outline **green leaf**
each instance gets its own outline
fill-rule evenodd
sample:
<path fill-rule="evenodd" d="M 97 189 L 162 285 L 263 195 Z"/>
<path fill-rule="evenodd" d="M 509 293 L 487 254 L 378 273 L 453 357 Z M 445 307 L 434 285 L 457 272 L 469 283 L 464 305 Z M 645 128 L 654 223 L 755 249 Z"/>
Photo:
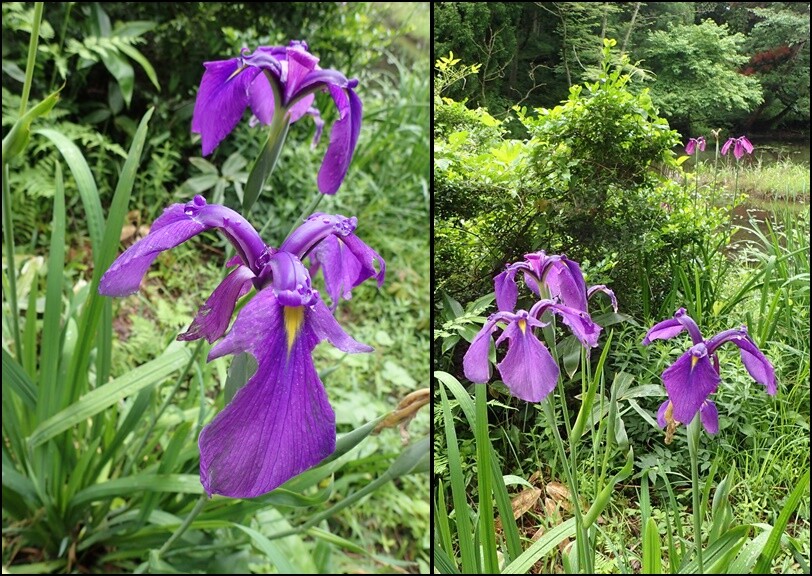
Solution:
<path fill-rule="evenodd" d="M 96 501 L 118 497 L 122 494 L 127 494 L 145 492 L 163 492 L 174 493 L 203 494 L 204 490 L 198 475 L 184 474 L 142 474 L 111 480 L 91 486 L 77 493 L 71 501 L 71 506 L 76 507 Z"/>
<path fill-rule="evenodd" d="M 281 111 L 275 110 L 268 139 L 253 164 L 244 191 L 243 210 L 247 213 L 257 200 L 267 179 L 273 171 L 277 162 L 286 138 L 289 127 L 288 114 Z"/>
<path fill-rule="evenodd" d="M 34 131 L 35 134 L 40 135 L 51 141 L 60 153 L 67 164 L 76 183 L 83 205 L 95 261 L 100 253 L 104 223 L 104 219 L 97 186 L 86 160 L 76 144 L 59 131 L 48 128 L 42 128 Z"/>
<path fill-rule="evenodd" d="M 17 120 L 2 141 L 2 164 L 3 166 L 13 158 L 22 152 L 26 147 L 30 138 L 30 127 L 32 122 L 36 119 L 48 113 L 54 106 L 58 100 L 60 89 L 50 95 Z"/>
<path fill-rule="evenodd" d="M 279 574 L 293 574 L 298 573 L 297 567 L 290 563 L 282 549 L 262 534 L 251 528 L 235 523 L 234 527 L 244 532 L 250 537 L 257 548 L 264 553 L 266 557 L 277 569 Z"/>
<path fill-rule="evenodd" d="M 98 294 L 98 286 L 102 275 L 111 264 L 118 249 L 120 236 L 146 137 L 149 120 L 154 112 L 152 107 L 144 116 L 140 123 L 118 181 L 102 239 L 99 258 L 94 258 L 95 265 L 92 279 L 78 329 L 78 345 L 74 348 L 68 368 L 64 395 L 69 400 L 60 405 L 66 405 L 79 396 L 87 380 L 87 368 L 90 357 L 90 351 L 95 341 L 94 335 L 102 313 L 103 297 Z"/>
<path fill-rule="evenodd" d="M 535 542 L 517 558 L 502 570 L 502 574 L 524 574 L 529 573 L 530 568 L 540 559 L 544 557 L 555 549 L 563 540 L 573 537 L 576 530 L 575 523 L 575 519 L 571 518 L 548 531 L 541 538 Z"/>
<path fill-rule="evenodd" d="M 183 367 L 189 356 L 188 350 L 181 345 L 173 343 L 161 356 L 86 394 L 79 400 L 43 422 L 37 427 L 28 439 L 29 446 L 36 447 L 43 443 L 113 405 L 122 399 L 137 393 L 162 381 L 173 372 Z"/>
<path fill-rule="evenodd" d="M 45 420 L 59 409 L 58 400 L 60 396 L 59 362 L 61 354 L 61 322 L 63 275 L 65 263 L 65 254 L 66 212 L 61 167 L 57 163 L 52 228 L 46 285 L 46 296 L 42 335 L 42 349 L 40 367 L 40 392 L 37 413 L 39 421 Z"/>
<path fill-rule="evenodd" d="M 134 69 L 124 56 L 117 51 L 98 49 L 97 52 L 100 56 L 103 63 L 109 72 L 115 77 L 127 106 L 129 107 L 132 97 L 134 85 Z"/>
<path fill-rule="evenodd" d="M 661 542 L 656 521 L 651 516 L 645 526 L 645 534 L 643 540 L 642 574 L 662 574 Z"/>
<path fill-rule="evenodd" d="M 794 488 L 783 507 L 775 524 L 770 532 L 770 536 L 758 561 L 753 573 L 769 573 L 772 562 L 779 550 L 781 537 L 785 530 L 790 517 L 796 510 L 805 494 L 809 490 L 810 474 L 810 470 L 807 469 Z"/>
<path fill-rule="evenodd" d="M 135 48 L 125 43 L 119 43 L 118 48 L 132 60 L 139 64 L 146 74 L 149 79 L 156 88 L 160 91 L 161 87 L 154 69 L 151 64 L 142 53 Z"/>
<path fill-rule="evenodd" d="M 23 401 L 24 405 L 32 411 L 36 409 L 37 395 L 37 391 L 35 386 L 17 361 L 16 361 L 4 347 L 2 350 L 2 380 L 4 389 L 8 383 L 9 388 Z"/>

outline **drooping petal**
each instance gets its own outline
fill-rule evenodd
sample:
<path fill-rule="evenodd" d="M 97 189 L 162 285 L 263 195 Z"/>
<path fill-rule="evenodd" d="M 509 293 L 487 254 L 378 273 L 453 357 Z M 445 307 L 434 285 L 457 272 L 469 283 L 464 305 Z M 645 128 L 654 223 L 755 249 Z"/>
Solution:
<path fill-rule="evenodd" d="M 329 91 L 339 111 L 340 117 L 331 128 L 330 141 L 318 174 L 318 187 L 321 192 L 327 194 L 333 194 L 338 190 L 346 175 L 355 149 L 361 126 L 362 114 L 362 102 L 351 88 L 346 90 L 333 85 L 329 85 Z"/>
<path fill-rule="evenodd" d="M 221 282 L 198 312 L 188 330 L 176 338 L 182 341 L 189 341 L 204 338 L 211 344 L 225 334 L 232 317 L 237 301 L 251 289 L 252 281 L 255 277 L 254 273 L 245 266 L 241 265 L 234 270 Z"/>
<path fill-rule="evenodd" d="M 684 330 L 688 330 L 695 345 L 703 341 L 697 325 L 686 313 L 684 308 L 678 309 L 673 318 L 667 319 L 656 324 L 648 331 L 641 345 L 649 345 L 653 340 L 662 339 L 668 339 L 672 338 L 680 333 Z"/>
<path fill-rule="evenodd" d="M 595 285 L 590 287 L 587 291 L 587 301 L 596 293 L 601 292 L 609 296 L 614 312 L 617 313 L 618 311 L 618 304 L 617 299 L 613 291 L 604 285 Z"/>
<path fill-rule="evenodd" d="M 99 286 L 99 293 L 106 296 L 125 296 L 137 292 L 141 282 L 149 267 L 161 252 L 177 246 L 208 228 L 204 224 L 187 216 L 184 212 L 184 204 L 173 204 L 166 209 L 150 228 L 150 232 L 118 256 L 101 278 Z"/>
<path fill-rule="evenodd" d="M 777 391 L 777 383 L 774 368 L 770 362 L 751 339 L 745 327 L 737 329 L 732 329 L 721 332 L 708 341 L 708 350 L 712 353 L 725 342 L 730 342 L 739 347 L 742 361 L 752 378 L 766 387 L 768 394 L 775 395 Z"/>
<path fill-rule="evenodd" d="M 538 402 L 544 399 L 556 386 L 559 374 L 559 367 L 545 346 L 536 338 L 529 323 L 522 325 L 520 320 L 508 325 L 502 337 L 510 340 L 507 353 L 502 361 L 497 366 L 504 382 L 508 387 L 513 395 L 528 402 Z"/>
<path fill-rule="evenodd" d="M 463 369 L 465 377 L 473 382 L 480 383 L 486 383 L 490 378 L 490 369 L 489 356 L 491 340 L 491 335 L 499 318 L 493 314 L 486 322 L 471 343 L 463 358 Z"/>
<path fill-rule="evenodd" d="M 699 137 L 697 141 L 698 142 L 698 146 L 700 151 L 704 151 L 706 147 L 706 141 L 704 137 Z"/>
<path fill-rule="evenodd" d="M 209 155 L 235 127 L 240 120 L 249 102 L 249 87 L 261 70 L 256 67 L 243 67 L 239 58 L 229 60 L 208 62 L 204 63 L 205 70 L 195 102 L 192 123 L 192 132 L 201 134 L 202 152 L 204 156 Z"/>
<path fill-rule="evenodd" d="M 688 156 L 693 155 L 696 147 L 696 140 L 692 137 L 685 146 L 685 154 L 690 155 Z"/>
<path fill-rule="evenodd" d="M 744 136 L 742 136 L 739 140 L 744 152 L 748 154 L 752 153 L 754 148 L 751 142 Z"/>
<path fill-rule="evenodd" d="M 563 305 L 564 304 L 551 303 L 548 308 L 558 314 L 576 337 L 585 347 L 593 347 L 597 346 L 599 336 L 602 328 L 591 320 L 589 314 L 583 311 Z"/>
<path fill-rule="evenodd" d="M 708 399 L 700 408 L 700 418 L 703 426 L 708 433 L 712 435 L 718 433 L 719 428 L 718 415 L 718 411 L 714 402 Z"/>
<path fill-rule="evenodd" d="M 311 250 L 315 246 L 324 239 L 331 235 L 348 236 L 357 228 L 357 217 L 348 218 L 338 214 L 332 215 L 318 212 L 311 215 L 305 221 L 292 231 L 280 246 L 280 250 L 286 251 L 295 254 L 300 258 L 304 258 Z"/>
<path fill-rule="evenodd" d="M 217 356 L 225 351 L 249 351 L 258 361 L 258 370 L 244 387 L 240 389 L 230 404 L 201 432 L 199 441 L 201 481 L 208 494 L 218 494 L 238 498 L 251 498 L 271 491 L 292 477 L 317 464 L 335 449 L 335 417 L 312 361 L 311 353 L 319 339 L 309 323 L 308 310 L 295 309 L 290 315 L 290 309 L 280 305 L 271 290 L 263 290 L 242 309 L 229 335 L 211 351 Z"/>
<path fill-rule="evenodd" d="M 549 289 L 551 298 L 558 298 L 567 306 L 583 311 L 587 311 L 587 301 L 586 286 L 581 269 L 577 263 L 561 255 L 560 259 L 552 257 L 542 279 Z"/>
<path fill-rule="evenodd" d="M 659 339 L 670 339 L 682 332 L 685 328 L 676 318 L 669 318 L 654 325 L 646 334 L 642 342 L 644 346 L 648 345 L 653 341 Z"/>
<path fill-rule="evenodd" d="M 706 346 L 701 343 L 694 346 L 685 353 L 671 366 L 663 372 L 662 379 L 669 397 L 673 405 L 673 416 L 676 421 L 686 424 L 690 423 L 703 403 L 717 388 L 720 378 L 718 374 L 711 364 Z"/>
<path fill-rule="evenodd" d="M 721 149 L 721 153 L 722 155 L 726 155 L 731 145 L 735 142 L 735 138 L 729 138 L 722 147 Z"/>
<path fill-rule="evenodd" d="M 99 288 L 99 293 L 107 296 L 124 296 L 136 292 L 147 270 L 160 252 L 175 247 L 196 235 L 208 229 L 217 228 L 235 247 L 242 260 L 259 276 L 262 266 L 261 260 L 268 250 L 259 235 L 247 220 L 233 210 L 217 204 L 207 204 L 204 198 L 198 195 L 191 201 L 184 204 L 173 204 L 154 222 L 148 234 L 130 247 L 116 259 L 102 277 Z"/>
<path fill-rule="evenodd" d="M 309 106 L 305 112 L 307 115 L 311 116 L 315 125 L 315 130 L 313 138 L 311 142 L 311 148 L 315 148 L 318 144 L 322 135 L 325 123 L 320 114 L 319 110 L 313 106 Z"/>
<path fill-rule="evenodd" d="M 320 340 L 327 340 L 335 347 L 345 352 L 352 353 L 361 353 L 372 352 L 373 348 L 365 344 L 358 342 L 346 333 L 326 306 L 320 299 L 310 309 L 308 320 L 309 321 Z"/>
<path fill-rule="evenodd" d="M 494 279 L 494 285 L 497 307 L 500 311 L 511 312 L 515 309 L 518 297 L 518 289 L 516 283 L 515 276 L 518 270 L 529 268 L 525 263 L 521 262 L 507 265 L 505 270 L 499 274 Z"/>
<path fill-rule="evenodd" d="M 670 400 L 667 399 L 662 403 L 658 409 L 657 416 L 657 423 L 660 428 L 666 428 L 667 424 L 666 415 L 667 410 L 670 403 Z"/>

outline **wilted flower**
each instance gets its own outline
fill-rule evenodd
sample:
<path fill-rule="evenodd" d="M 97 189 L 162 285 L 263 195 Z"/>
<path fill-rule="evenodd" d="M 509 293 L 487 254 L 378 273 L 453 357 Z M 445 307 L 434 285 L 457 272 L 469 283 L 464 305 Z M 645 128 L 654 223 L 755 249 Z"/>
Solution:
<path fill-rule="evenodd" d="M 737 138 L 730 137 L 721 148 L 721 154 L 726 155 L 731 145 L 734 145 L 733 154 L 738 161 L 745 153 L 750 154 L 753 152 L 753 146 L 745 136 L 742 136 Z"/>
<path fill-rule="evenodd" d="M 542 342 L 534 335 L 534 329 L 545 326 L 539 318 L 547 309 L 559 314 L 564 322 L 583 345 L 589 347 L 596 347 L 601 327 L 593 323 L 587 313 L 550 300 L 540 300 L 528 311 L 521 310 L 516 313 L 501 311 L 491 315 L 474 339 L 464 357 L 463 364 L 465 376 L 473 382 L 484 383 L 490 379 L 489 352 L 492 332 L 496 331 L 498 322 L 503 321 L 508 323 L 496 342 L 497 347 L 505 338 L 509 340 L 507 355 L 497 366 L 504 382 L 515 397 L 531 402 L 541 401 L 555 388 L 559 374 L 558 365 Z"/>
<path fill-rule="evenodd" d="M 699 151 L 704 151 L 706 146 L 706 142 L 704 137 L 700 137 L 698 138 L 690 138 L 688 142 L 685 147 L 685 153 L 688 155 L 693 155 L 697 147 Z"/>
<path fill-rule="evenodd" d="M 257 359 L 258 369 L 232 400 L 202 431 L 199 438 L 201 481 L 207 493 L 246 498 L 265 494 L 328 456 L 335 449 L 335 417 L 310 355 L 318 343 L 324 339 L 345 352 L 369 352 L 371 348 L 352 339 L 339 325 L 311 283 L 310 275 L 301 260 L 326 241 L 341 248 L 321 253 L 322 267 L 340 271 L 325 278 L 328 293 L 344 295 L 372 276 L 382 284 L 386 267 L 381 257 L 353 234 L 358 220 L 337 215 L 313 214 L 276 249 L 265 245 L 257 232 L 241 215 L 224 206 L 208 203 L 198 195 L 191 202 L 169 206 L 153 224 L 149 234 L 121 254 L 102 277 L 99 290 L 102 295 L 122 296 L 136 292 L 148 268 L 160 252 L 173 248 L 205 230 L 216 228 L 235 246 L 238 255 L 227 264 L 237 266 L 220 284 L 199 311 L 188 330 L 177 338 L 184 341 L 205 338 L 211 343 L 224 336 L 238 299 L 253 288 L 258 292 L 240 311 L 230 332 L 212 348 L 207 359 L 249 351 Z"/>
<path fill-rule="evenodd" d="M 693 346 L 663 372 L 662 379 L 669 398 L 658 409 L 658 423 L 664 428 L 671 418 L 676 422 L 689 424 L 699 411 L 702 422 L 708 433 L 715 434 L 718 430 L 718 414 L 715 404 L 708 398 L 716 390 L 720 381 L 720 367 L 716 351 L 723 343 L 730 342 L 739 347 L 742 361 L 749 374 L 759 383 L 765 385 L 768 394 L 776 395 L 777 387 L 773 366 L 752 340 L 745 327 L 723 331 L 708 340 L 704 340 L 695 321 L 687 315 L 684 308 L 680 308 L 673 318 L 659 322 L 648 331 L 641 344 L 646 345 L 657 339 L 669 339 L 686 330 L 692 338 Z"/>
<path fill-rule="evenodd" d="M 534 294 L 541 297 L 540 283 L 546 285 L 551 298 L 558 298 L 566 306 L 586 312 L 588 299 L 597 292 L 603 292 L 610 297 L 613 308 L 617 313 L 617 301 L 614 293 L 603 285 L 592 286 L 588 290 L 579 264 L 563 255 L 548 255 L 543 251 L 526 254 L 524 261 L 508 264 L 503 272 L 497 275 L 494 280 L 497 305 L 500 311 L 512 311 L 517 304 L 518 292 L 515 277 L 518 271 L 523 271 L 525 283 Z"/>
<path fill-rule="evenodd" d="M 322 193 L 333 194 L 339 188 L 347 172 L 359 135 L 362 117 L 362 104 L 354 90 L 358 83 L 356 79 L 349 80 L 341 73 L 332 69 L 322 69 L 317 65 L 318 58 L 309 53 L 305 42 L 294 41 L 288 46 L 260 46 L 252 53 L 245 52 L 238 58 L 203 63 L 206 69 L 202 79 L 195 104 L 192 122 L 192 131 L 201 134 L 203 156 L 210 154 L 236 126 L 249 105 L 257 120 L 265 124 L 270 124 L 275 114 L 284 114 L 290 124 L 307 114 L 316 120 L 317 128 L 315 142 L 319 138 L 323 125 L 319 112 L 313 105 L 316 91 L 325 90 L 329 92 L 339 112 L 339 118 L 332 128 L 329 145 L 318 175 L 318 187 Z"/>

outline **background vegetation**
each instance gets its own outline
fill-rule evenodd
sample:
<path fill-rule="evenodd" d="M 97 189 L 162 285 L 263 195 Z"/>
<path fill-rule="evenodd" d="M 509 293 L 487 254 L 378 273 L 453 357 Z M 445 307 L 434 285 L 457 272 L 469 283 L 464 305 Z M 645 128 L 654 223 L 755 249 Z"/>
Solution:
<path fill-rule="evenodd" d="M 716 397 L 720 415 L 720 435 L 703 436 L 698 460 L 705 476 L 704 539 L 709 546 L 727 527 L 748 525 L 751 538 L 777 522 L 783 506 L 793 507 L 780 555 L 764 559 L 774 572 L 805 572 L 809 562 L 809 492 L 796 507 L 788 496 L 809 465 L 809 270 L 808 39 L 793 36 L 809 27 L 809 4 L 770 3 L 518 3 L 445 3 L 435 4 L 434 175 L 435 197 L 435 335 L 436 403 L 446 391 L 449 400 L 435 414 L 435 471 L 438 544 L 448 556 L 443 572 L 465 566 L 465 541 L 480 533 L 481 516 L 474 516 L 468 533 L 460 514 L 482 514 L 482 438 L 492 441 L 495 476 L 506 485 L 523 550 L 535 550 L 519 561 L 501 502 L 496 527 L 501 570 L 537 572 L 577 570 L 566 536 L 573 512 L 563 464 L 542 406 L 513 399 L 496 376 L 488 385 L 487 428 L 479 427 L 485 414 L 473 413 L 474 387 L 463 378 L 461 357 L 493 307 L 493 276 L 528 252 L 563 253 L 582 264 L 588 285 L 606 284 L 618 294 L 619 316 L 598 299 L 589 311 L 604 328 L 600 347 L 580 365 L 566 338 L 549 333 L 563 363 L 556 417 L 562 437 L 569 431 L 591 377 L 600 381 L 594 419 L 581 440 L 578 474 L 584 514 L 633 450 L 633 470 L 616 485 L 597 522 L 595 571 L 606 573 L 686 569 L 696 536 L 691 526 L 690 466 L 684 431 L 668 446 L 654 419 L 665 394 L 659 376 L 685 348 L 682 340 L 659 346 L 640 346 L 647 328 L 684 306 L 707 335 L 743 324 L 777 368 L 779 393 L 771 399 L 737 366 L 737 351 L 721 351 L 722 383 Z M 717 152 L 728 137 L 751 136 L 756 150 L 738 161 Z M 656 555 L 645 556 L 641 538 L 650 517 L 660 529 Z M 683 148 L 689 137 L 705 136 L 707 149 L 689 158 Z M 721 569 L 750 571 L 755 565 L 733 552 Z M 467 489 L 467 499 L 455 501 L 452 487 Z M 520 292 L 519 308 L 530 306 L 529 292 Z M 779 88 L 773 83 L 778 69 L 786 78 Z M 729 497 L 729 517 L 718 512 Z M 548 534 L 562 545 L 542 545 Z"/>
<path fill-rule="evenodd" d="M 27 149 L 8 163 L 4 189 L 3 368 L 3 564 L 9 572 L 265 572 L 428 571 L 428 544 L 427 411 L 422 409 L 406 431 L 391 427 L 369 436 L 375 421 L 395 408 L 403 396 L 427 385 L 429 360 L 429 243 L 429 16 L 427 3 L 287 3 L 269 8 L 251 3 L 70 3 L 45 3 L 28 108 L 60 88 L 59 101 L 47 116 L 36 121 Z M 322 199 L 319 210 L 358 216 L 358 235 L 382 254 L 389 267 L 385 287 L 362 286 L 338 318 L 352 336 L 375 347 L 374 354 L 347 358 L 328 347 L 318 348 L 316 360 L 337 415 L 339 436 L 355 430 L 366 437 L 350 453 L 279 493 L 250 502 L 211 500 L 181 538 L 167 542 L 199 500 L 197 433 L 223 402 L 222 388 L 231 360 L 204 363 L 207 348 L 171 345 L 222 276 L 226 244 L 211 233 L 158 258 L 138 296 L 102 302 L 87 293 L 95 285 L 99 254 L 94 230 L 105 230 L 109 258 L 142 236 L 166 206 L 202 193 L 210 201 L 238 207 L 250 166 L 264 135 L 244 121 L 209 158 L 201 158 L 199 138 L 190 134 L 191 115 L 204 61 L 234 57 L 242 47 L 287 43 L 292 39 L 305 39 L 322 64 L 358 78 L 365 119 L 350 173 L 336 196 Z M 292 126 L 280 162 L 249 218 L 270 244 L 278 245 L 317 193 L 315 179 L 328 139 L 311 151 L 312 122 Z M 3 136 L 18 118 L 35 7 L 33 3 L 3 3 Z M 41 361 L 56 357 L 58 379 L 72 395 L 28 415 L 28 401 L 56 375 Z M 117 391 L 109 408 L 81 419 L 87 395 L 104 389 Z M 60 409 L 76 411 L 76 426 L 43 429 L 43 420 Z M 64 371 L 77 343 L 88 352 L 75 380 Z M 336 113 L 327 94 L 317 96 L 329 129 Z M 99 310 L 98 330 L 84 331 L 87 310 Z M 95 202 L 108 225 L 86 209 Z M 151 372 L 132 371 L 150 361 Z M 64 246 L 62 261 L 54 249 Z"/>

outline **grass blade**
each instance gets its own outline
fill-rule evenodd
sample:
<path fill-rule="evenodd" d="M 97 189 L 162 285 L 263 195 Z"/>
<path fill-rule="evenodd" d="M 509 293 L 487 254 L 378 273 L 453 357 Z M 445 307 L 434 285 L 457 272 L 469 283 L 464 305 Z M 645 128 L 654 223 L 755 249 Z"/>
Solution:
<path fill-rule="evenodd" d="M 183 346 L 173 344 L 161 356 L 90 392 L 74 403 L 40 424 L 28 439 L 29 446 L 35 447 L 40 445 L 91 417 L 126 397 L 130 396 L 158 383 L 176 370 L 180 369 L 188 359 L 189 353 Z"/>
<path fill-rule="evenodd" d="M 564 539 L 572 538 L 575 534 L 576 529 L 574 517 L 558 525 L 546 533 L 515 560 L 505 567 L 502 572 L 504 574 L 526 574 L 535 563 L 555 549 Z"/>
<path fill-rule="evenodd" d="M 785 530 L 791 515 L 794 513 L 804 495 L 809 488 L 810 476 L 810 471 L 807 469 L 794 488 L 781 511 L 777 520 L 770 533 L 770 535 L 762 553 L 754 569 L 754 573 L 769 573 L 772 561 L 779 551 L 781 537 Z"/>
<path fill-rule="evenodd" d="M 37 389 L 29 377 L 20 365 L 4 347 L 2 350 L 2 373 L 3 389 L 8 383 L 8 389 L 12 391 L 23 401 L 24 405 L 32 411 L 36 409 L 37 397 Z"/>
<path fill-rule="evenodd" d="M 448 462 L 455 516 L 462 567 L 462 571 L 466 573 L 478 573 L 478 562 L 473 543 L 474 532 L 472 528 L 467 501 L 466 488 L 463 475 L 460 455 L 453 418 L 445 390 L 445 382 L 440 380 L 441 404 L 444 422 Z"/>
<path fill-rule="evenodd" d="M 53 210 L 53 218 L 46 285 L 45 306 L 42 335 L 42 349 L 40 365 L 40 392 L 37 410 L 39 422 L 53 415 L 58 410 L 57 401 L 61 384 L 58 377 L 61 348 L 61 327 L 63 275 L 65 263 L 65 247 L 66 217 L 64 189 L 61 167 L 57 162 L 56 167 L 56 183 Z"/>
<path fill-rule="evenodd" d="M 484 564 L 483 568 L 486 573 L 498 573 L 499 567 L 496 544 L 493 499 L 491 485 L 492 478 L 491 469 L 491 445 L 488 433 L 487 402 L 487 385 L 475 386 L 476 394 L 477 423 L 475 430 L 477 457 L 477 468 L 479 503 L 479 517 L 480 537 L 483 547 Z"/>

